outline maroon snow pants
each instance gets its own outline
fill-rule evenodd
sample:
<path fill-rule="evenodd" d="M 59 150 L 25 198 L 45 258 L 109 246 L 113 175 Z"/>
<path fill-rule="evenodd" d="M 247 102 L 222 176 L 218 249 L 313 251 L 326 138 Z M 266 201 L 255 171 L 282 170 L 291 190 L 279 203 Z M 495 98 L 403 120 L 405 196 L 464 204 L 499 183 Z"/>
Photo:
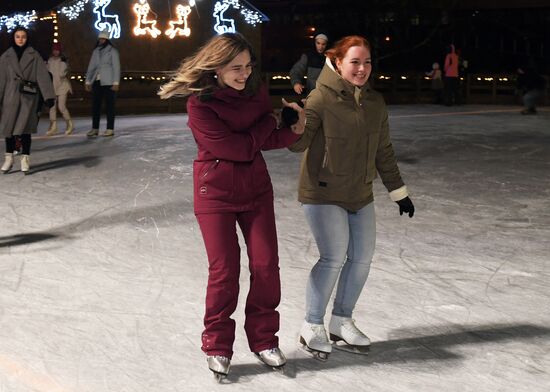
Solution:
<path fill-rule="evenodd" d="M 209 271 L 204 322 L 205 329 L 202 335 L 202 350 L 208 355 L 222 355 L 231 358 L 233 353 L 233 344 L 235 337 L 235 322 L 231 317 L 236 308 L 239 294 L 240 250 L 236 228 L 237 222 L 240 227 L 246 243 L 249 262 L 250 286 L 245 309 L 246 320 L 244 326 L 251 351 L 256 352 L 279 346 L 276 334 L 279 329 L 279 313 L 275 310 L 280 301 L 280 283 L 276 231 L 273 204 L 269 202 L 263 204 L 253 211 L 203 214 L 196 215 L 206 247 L 209 265 Z"/>

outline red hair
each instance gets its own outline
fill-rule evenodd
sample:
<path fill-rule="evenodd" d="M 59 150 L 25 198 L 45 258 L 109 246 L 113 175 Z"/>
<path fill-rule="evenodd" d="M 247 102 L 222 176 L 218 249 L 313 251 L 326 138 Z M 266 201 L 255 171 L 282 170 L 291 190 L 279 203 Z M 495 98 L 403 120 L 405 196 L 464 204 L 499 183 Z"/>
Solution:
<path fill-rule="evenodd" d="M 371 50 L 371 46 L 367 39 L 361 36 L 355 35 L 347 36 L 337 41 L 335 45 L 324 53 L 334 64 L 337 59 L 342 60 L 350 48 L 356 46 L 362 46 L 370 50 Z"/>

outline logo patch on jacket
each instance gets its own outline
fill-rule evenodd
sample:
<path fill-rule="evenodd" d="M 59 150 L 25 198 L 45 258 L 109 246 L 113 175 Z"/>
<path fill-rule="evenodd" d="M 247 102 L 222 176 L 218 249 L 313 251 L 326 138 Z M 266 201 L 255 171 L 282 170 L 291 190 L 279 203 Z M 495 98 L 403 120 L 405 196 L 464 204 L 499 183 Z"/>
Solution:
<path fill-rule="evenodd" d="M 205 186 L 201 186 L 199 190 L 199 193 L 202 195 L 207 194 L 207 187 Z"/>

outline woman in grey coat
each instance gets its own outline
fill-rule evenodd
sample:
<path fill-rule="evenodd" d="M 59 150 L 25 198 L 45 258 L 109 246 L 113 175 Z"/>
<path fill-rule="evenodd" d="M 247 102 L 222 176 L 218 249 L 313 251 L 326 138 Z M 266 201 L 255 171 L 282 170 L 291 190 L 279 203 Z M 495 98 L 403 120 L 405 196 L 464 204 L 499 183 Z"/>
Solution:
<path fill-rule="evenodd" d="M 38 107 L 41 94 L 48 107 L 52 107 L 55 101 L 55 95 L 52 81 L 43 59 L 38 52 L 28 45 L 28 31 L 22 27 L 17 27 L 12 36 L 12 46 L 0 56 L 0 134 L 4 135 L 6 146 L 5 161 L 0 170 L 5 174 L 9 172 L 13 166 L 13 155 L 15 148 L 15 137 L 20 136 L 22 146 L 21 170 L 24 174 L 28 174 L 30 167 L 29 159 L 31 143 L 31 133 L 36 133 L 39 118 Z"/>

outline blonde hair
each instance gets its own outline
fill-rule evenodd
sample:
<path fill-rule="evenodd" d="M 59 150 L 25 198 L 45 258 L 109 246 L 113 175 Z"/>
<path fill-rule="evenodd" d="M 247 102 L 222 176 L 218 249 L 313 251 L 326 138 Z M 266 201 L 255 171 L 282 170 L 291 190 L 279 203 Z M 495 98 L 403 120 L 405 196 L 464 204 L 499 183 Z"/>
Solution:
<path fill-rule="evenodd" d="M 196 94 L 201 97 L 207 97 L 211 95 L 214 90 L 218 85 L 215 75 L 215 70 L 227 64 L 243 51 L 248 50 L 250 54 L 252 63 L 254 64 L 255 58 L 252 48 L 248 41 L 240 33 L 226 33 L 212 38 L 193 55 L 184 59 L 178 69 L 173 75 L 169 82 L 160 87 L 158 94 L 162 100 L 175 96 L 188 96 L 192 94 Z M 254 94 L 258 89 L 260 78 L 254 67 L 253 70 L 247 81 L 244 93 L 248 95 Z"/>

